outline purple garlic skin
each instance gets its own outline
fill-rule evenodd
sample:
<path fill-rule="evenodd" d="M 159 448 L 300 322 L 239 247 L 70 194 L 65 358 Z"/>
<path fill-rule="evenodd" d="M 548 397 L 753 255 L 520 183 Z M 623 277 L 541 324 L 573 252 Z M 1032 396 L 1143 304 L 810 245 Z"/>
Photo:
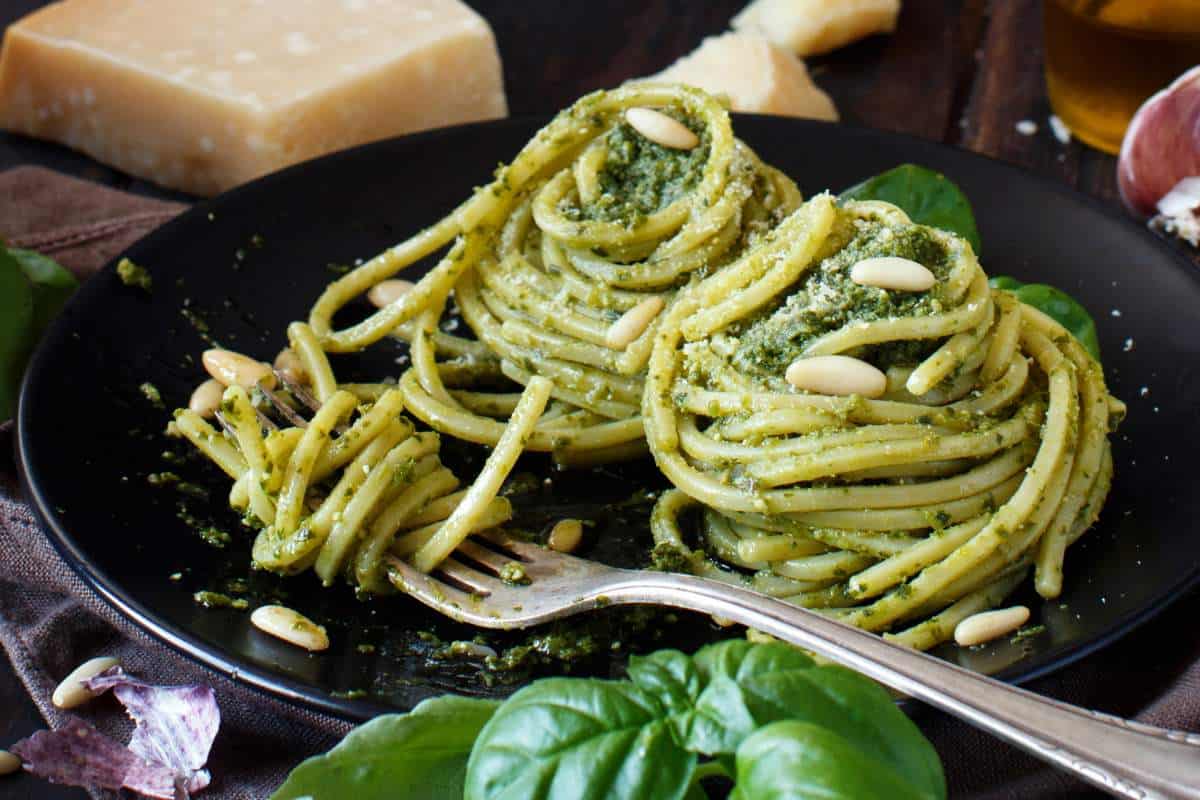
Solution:
<path fill-rule="evenodd" d="M 1118 158 L 1117 175 L 1122 200 L 1129 210 L 1142 217 L 1155 214 L 1157 203 L 1185 178 L 1200 175 L 1200 65 L 1187 71 L 1169 86 L 1149 98 L 1135 114 L 1125 135 Z"/>

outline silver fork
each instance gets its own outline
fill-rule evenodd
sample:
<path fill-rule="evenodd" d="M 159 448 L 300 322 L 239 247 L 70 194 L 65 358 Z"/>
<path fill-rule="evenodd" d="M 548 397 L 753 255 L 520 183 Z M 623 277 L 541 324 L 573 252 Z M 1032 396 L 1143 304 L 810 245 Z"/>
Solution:
<path fill-rule="evenodd" d="M 468 540 L 430 576 L 419 572 L 397 557 L 387 559 L 390 580 L 423 603 L 452 618 L 483 628 L 510 629 L 527 627 L 609 605 L 652 604 L 702 612 L 745 624 L 845 665 L 884 684 L 941 709 L 1091 783 L 1116 796 L 1146 800 L 1154 798 L 1200 798 L 1200 735 L 1155 727 L 1058 702 L 962 668 L 796 606 L 747 589 L 689 575 L 617 569 L 489 532 L 476 541 Z M 501 570 L 516 560 L 529 578 L 529 585 L 513 585 L 500 579 Z"/>

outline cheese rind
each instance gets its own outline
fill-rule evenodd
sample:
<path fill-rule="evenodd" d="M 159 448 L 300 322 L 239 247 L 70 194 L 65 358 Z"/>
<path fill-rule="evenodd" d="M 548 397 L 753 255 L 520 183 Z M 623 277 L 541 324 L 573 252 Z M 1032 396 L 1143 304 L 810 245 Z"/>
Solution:
<path fill-rule="evenodd" d="M 759 34 L 803 57 L 825 53 L 869 35 L 894 32 L 900 10 L 900 0 L 755 0 L 732 20 L 731 25 L 736 30 Z"/>
<path fill-rule="evenodd" d="M 685 83 L 699 87 L 711 93 L 727 95 L 734 111 L 812 118 L 833 121 L 839 119 L 836 107 L 828 95 L 813 83 L 803 62 L 789 52 L 756 35 L 737 33 L 727 33 L 720 36 L 706 38 L 699 47 L 650 79 Z"/>
<path fill-rule="evenodd" d="M 43 8 L 8 28 L 0 56 L 0 127 L 65 144 L 124 171 L 173 188 L 204 195 L 213 194 L 288 165 L 335 150 L 412 131 L 506 115 L 500 60 L 488 23 L 457 0 L 156 0 L 67 0 Z"/>

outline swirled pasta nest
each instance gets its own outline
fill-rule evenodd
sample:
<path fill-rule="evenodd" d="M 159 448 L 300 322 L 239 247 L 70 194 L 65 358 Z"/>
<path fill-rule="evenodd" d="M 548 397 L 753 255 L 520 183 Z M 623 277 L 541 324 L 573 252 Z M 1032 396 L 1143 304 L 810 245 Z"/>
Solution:
<path fill-rule="evenodd" d="M 742 582 L 920 648 L 948 639 L 958 621 L 1005 598 L 1032 568 L 1037 589 L 1046 598 L 1060 593 L 1065 550 L 1095 521 L 1111 483 L 1112 461 L 1107 434 L 1123 415 L 1123 406 L 1108 395 L 1100 366 L 1058 323 L 1003 291 L 992 290 L 969 244 L 949 233 L 913 224 L 900 209 L 879 202 L 839 204 L 817 195 L 781 224 L 770 241 L 686 291 L 669 311 L 656 334 L 643 406 L 649 444 L 659 466 L 678 489 L 661 500 L 653 522 L 659 558 L 720 580 Z M 794 360 L 833 354 L 864 359 L 887 374 L 886 391 L 876 398 L 814 394 L 795 389 L 784 377 Z M 860 259 L 891 256 L 917 261 L 934 273 L 936 284 L 926 292 L 903 292 L 853 284 L 848 271 Z M 698 507 L 698 542 L 687 536 L 678 519 L 690 507 Z"/>

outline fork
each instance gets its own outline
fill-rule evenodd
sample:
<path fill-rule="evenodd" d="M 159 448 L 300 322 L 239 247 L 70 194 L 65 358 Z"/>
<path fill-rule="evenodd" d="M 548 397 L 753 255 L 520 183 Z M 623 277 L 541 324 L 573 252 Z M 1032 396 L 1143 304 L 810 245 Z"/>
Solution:
<path fill-rule="evenodd" d="M 837 662 L 951 714 L 1071 773 L 1114 796 L 1144 800 L 1159 798 L 1200 798 L 1200 735 L 1155 727 L 1048 699 L 912 649 L 890 643 L 875 635 L 788 603 L 739 587 L 689 575 L 620 569 L 556 552 L 490 530 L 465 542 L 429 576 L 391 555 L 386 561 L 390 581 L 421 602 L 458 621 L 485 628 L 502 629 L 524 628 L 610 605 L 649 604 L 698 611 L 742 623 Z M 522 565 L 529 585 L 511 585 L 498 576 L 514 561 Z"/>
<path fill-rule="evenodd" d="M 1144 800 L 1163 798 L 1200 798 L 1200 734 L 1165 729 L 1059 702 L 965 669 L 919 651 L 886 642 L 878 636 L 792 604 L 741 587 L 684 574 L 618 569 L 523 542 L 496 531 L 486 531 L 465 542 L 431 574 L 421 573 L 399 557 L 385 557 L 389 580 L 424 604 L 456 620 L 492 630 L 524 628 L 611 605 L 660 605 L 701 612 L 742 623 L 842 664 L 976 726 L 1116 796 Z M 278 394 L 260 382 L 257 387 L 273 410 L 293 425 L 305 427 L 306 418 Z M 279 383 L 301 406 L 315 412 L 320 403 L 281 371 L 273 371 Z M 530 584 L 517 586 L 500 578 L 514 561 L 520 564 Z M 277 426 L 259 410 L 259 419 L 268 430 Z M 229 428 L 219 412 L 217 421 Z"/>

